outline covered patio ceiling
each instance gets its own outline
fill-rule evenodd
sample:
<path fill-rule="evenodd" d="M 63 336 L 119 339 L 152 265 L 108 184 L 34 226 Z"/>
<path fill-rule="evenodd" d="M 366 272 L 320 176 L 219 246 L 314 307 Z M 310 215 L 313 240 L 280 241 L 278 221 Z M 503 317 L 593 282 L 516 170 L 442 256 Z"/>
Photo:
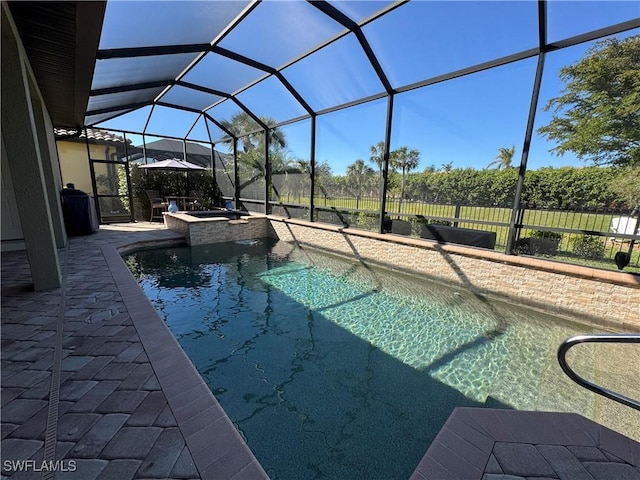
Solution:
<path fill-rule="evenodd" d="M 640 26 L 634 2 L 490 1 L 466 2 L 410 1 L 299 0 L 295 1 L 108 2 L 84 125 L 214 143 L 241 134 L 231 126 L 231 119 L 243 112 L 256 131 L 328 112 L 517 61 Z M 601 24 L 581 20 L 580 9 L 609 9 Z M 611 3 L 619 4 L 612 22 Z"/>

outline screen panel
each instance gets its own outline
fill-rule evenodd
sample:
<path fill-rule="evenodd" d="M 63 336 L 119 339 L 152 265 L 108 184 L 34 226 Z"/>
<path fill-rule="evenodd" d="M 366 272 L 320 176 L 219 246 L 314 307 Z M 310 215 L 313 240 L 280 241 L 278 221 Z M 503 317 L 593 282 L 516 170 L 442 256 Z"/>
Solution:
<path fill-rule="evenodd" d="M 248 16 L 221 41 L 220 46 L 236 52 L 270 66 L 279 67 L 291 61 L 295 58 L 344 30 L 345 29 L 307 2 L 291 2 L 269 1 L 260 3 Z"/>
<path fill-rule="evenodd" d="M 307 57 L 283 70 L 283 74 L 310 105 L 313 109 L 317 111 L 347 103 L 352 101 L 383 92 L 384 89 L 376 73 L 353 34 L 349 34 L 312 55 Z"/>
<path fill-rule="evenodd" d="M 228 1 L 163 1 L 159 2 L 137 1 L 117 1 L 107 2 L 102 34 L 99 49 L 108 49 L 162 45 L 209 43 L 225 29 L 228 24 L 246 7 L 249 2 L 240 0 Z M 188 25 L 188 28 L 176 28 L 176 25 Z"/>
<path fill-rule="evenodd" d="M 553 42 L 565 39 L 629 20 L 638 19 L 640 15 L 640 7 L 636 1 L 601 1 L 576 1 L 548 0 L 547 7 L 548 42 Z"/>
<path fill-rule="evenodd" d="M 449 2 L 435 1 L 423 2 L 419 1 L 405 4 L 362 28 L 393 86 L 399 87 L 536 47 L 538 42 L 537 3 L 528 1 L 497 2 L 489 1 Z"/>

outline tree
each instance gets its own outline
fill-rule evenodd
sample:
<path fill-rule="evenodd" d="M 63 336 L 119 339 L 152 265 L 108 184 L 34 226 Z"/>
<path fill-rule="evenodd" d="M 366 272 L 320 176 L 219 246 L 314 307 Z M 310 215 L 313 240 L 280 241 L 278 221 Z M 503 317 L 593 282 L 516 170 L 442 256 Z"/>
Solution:
<path fill-rule="evenodd" d="M 553 117 L 549 124 L 538 129 L 539 133 L 558 143 L 550 152 L 559 155 L 572 151 L 581 159 L 590 159 L 596 164 L 610 164 L 615 166 L 640 165 L 640 34 L 622 40 L 615 38 L 600 41 L 587 51 L 586 56 L 574 65 L 563 67 L 560 71 L 560 79 L 566 84 L 561 96 L 549 100 L 544 109 L 553 111 Z"/>
<path fill-rule="evenodd" d="M 244 181 L 239 186 L 240 191 L 251 186 L 255 187 L 253 193 L 256 198 L 262 197 L 262 192 L 255 190 L 259 183 L 255 183 L 265 178 L 265 161 L 264 154 L 265 136 L 264 131 L 247 112 L 241 111 L 232 116 L 231 120 L 221 122 L 225 127 L 236 135 L 241 142 L 242 151 L 238 153 L 238 161 L 241 177 Z M 269 149 L 270 169 L 272 174 L 278 174 L 285 173 L 290 163 L 285 134 L 278 127 L 268 129 L 269 139 Z M 274 119 L 262 116 L 259 120 L 266 125 L 271 125 L 277 123 Z"/>
<path fill-rule="evenodd" d="M 380 185 L 382 181 L 382 171 L 384 156 L 385 145 L 384 141 L 381 141 L 376 144 L 370 147 L 370 151 L 371 155 L 369 161 L 373 164 L 378 168 L 379 173 Z"/>
<path fill-rule="evenodd" d="M 314 178 L 315 186 L 314 192 L 310 192 L 315 196 L 323 195 L 326 205 L 326 200 L 329 196 L 327 188 L 331 182 L 333 175 L 332 170 L 327 160 L 323 160 L 315 165 L 315 174 Z M 308 165 L 309 171 L 310 173 L 310 165 Z"/>
<path fill-rule="evenodd" d="M 241 111 L 231 117 L 231 121 L 220 121 L 224 127 L 232 132 L 241 140 L 243 152 L 247 153 L 254 149 L 264 145 L 264 132 L 256 121 L 247 112 Z M 269 128 L 269 135 L 270 145 L 276 145 L 283 148 L 286 147 L 286 139 L 284 133 L 278 128 Z M 260 120 L 264 125 L 271 125 L 277 123 L 274 119 L 262 116 L 261 115 Z"/>
<path fill-rule="evenodd" d="M 401 207 L 402 201 L 404 197 L 405 189 L 405 177 L 406 173 L 418 167 L 420 156 L 419 150 L 415 149 L 410 149 L 406 146 L 402 146 L 392 152 L 390 156 L 390 161 L 392 168 L 401 170 L 401 189 L 399 210 Z"/>
<path fill-rule="evenodd" d="M 621 169 L 613 179 L 611 183 L 611 187 L 615 193 L 619 195 L 622 200 L 629 206 L 633 208 L 632 215 L 638 215 L 640 208 L 640 181 L 638 180 L 640 177 L 640 165 L 636 165 Z"/>
<path fill-rule="evenodd" d="M 512 168 L 512 163 L 515 152 L 515 147 L 514 144 L 511 148 L 501 147 L 498 150 L 498 156 L 486 167 L 489 168 L 494 165 L 495 165 L 498 170 Z"/>
<path fill-rule="evenodd" d="M 370 151 L 371 155 L 369 161 L 375 165 L 380 172 L 382 169 L 383 159 L 384 155 L 385 145 L 384 141 L 381 141 L 370 147 Z"/>
<path fill-rule="evenodd" d="M 451 172 L 453 168 L 453 163 L 451 160 L 450 162 L 444 163 L 441 166 L 441 171 L 446 172 Z"/>
<path fill-rule="evenodd" d="M 368 180 L 374 173 L 373 169 L 365 164 L 364 160 L 359 159 L 347 167 L 346 174 L 347 179 L 356 189 L 356 209 L 359 208 L 359 203 L 362 195 L 362 191 Z"/>

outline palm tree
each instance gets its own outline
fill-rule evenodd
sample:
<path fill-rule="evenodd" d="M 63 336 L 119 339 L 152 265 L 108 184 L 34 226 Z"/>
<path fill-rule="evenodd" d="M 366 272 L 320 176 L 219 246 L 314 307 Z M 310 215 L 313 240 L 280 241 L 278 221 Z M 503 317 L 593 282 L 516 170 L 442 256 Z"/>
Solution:
<path fill-rule="evenodd" d="M 392 168 L 401 170 L 401 191 L 399 209 L 400 210 L 404 196 L 405 186 L 405 174 L 416 168 L 419 164 L 420 154 L 419 150 L 415 149 L 410 149 L 406 146 L 402 146 L 391 153 L 390 157 L 390 161 Z"/>
<path fill-rule="evenodd" d="M 224 120 L 220 122 L 225 128 L 235 134 L 242 142 L 242 150 L 247 153 L 261 145 L 264 145 L 264 134 L 257 122 L 245 111 L 240 111 L 232 116 L 230 121 Z M 286 139 L 284 134 L 278 127 L 269 129 L 269 135 L 270 145 L 276 145 L 282 148 L 286 147 Z M 271 125 L 277 123 L 274 119 L 262 116 L 259 118 L 264 125 Z"/>
<path fill-rule="evenodd" d="M 441 170 L 444 172 L 451 172 L 451 171 L 453 168 L 453 163 L 451 160 L 450 162 L 442 164 L 441 166 Z"/>
<path fill-rule="evenodd" d="M 371 157 L 370 155 L 369 161 L 373 164 L 378 168 L 380 183 L 381 185 L 382 177 L 382 170 L 384 158 L 385 145 L 385 141 L 381 141 L 370 147 Z"/>
<path fill-rule="evenodd" d="M 515 144 L 510 148 L 500 147 L 498 150 L 498 154 L 494 161 L 493 161 L 486 167 L 489 168 L 494 165 L 496 166 L 497 170 L 506 169 L 512 168 L 512 162 L 515 152 Z"/>
<path fill-rule="evenodd" d="M 241 140 L 242 150 L 238 156 L 238 162 L 243 172 L 242 177 L 248 179 L 239 185 L 240 191 L 260 180 L 265 178 L 265 164 L 264 153 L 265 137 L 264 132 L 251 116 L 243 110 L 231 116 L 231 120 L 221 122 L 225 128 L 232 132 Z M 283 132 L 277 127 L 268 129 L 269 139 L 269 146 L 270 170 L 272 174 L 283 173 L 288 167 L 287 163 L 286 138 Z M 267 126 L 277 123 L 274 119 L 261 116 L 260 121 Z"/>
<path fill-rule="evenodd" d="M 373 169 L 365 164 L 364 160 L 359 159 L 347 167 L 346 174 L 347 179 L 356 187 L 356 209 L 358 209 L 363 187 L 374 172 Z"/>

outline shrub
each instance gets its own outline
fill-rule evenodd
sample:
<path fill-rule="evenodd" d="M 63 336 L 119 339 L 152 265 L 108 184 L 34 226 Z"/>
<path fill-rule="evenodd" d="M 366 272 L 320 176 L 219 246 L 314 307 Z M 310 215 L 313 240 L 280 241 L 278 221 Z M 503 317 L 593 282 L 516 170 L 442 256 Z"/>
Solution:
<path fill-rule="evenodd" d="M 428 219 L 421 215 L 416 215 L 418 216 L 406 218 L 411 224 L 411 235 L 420 237 L 422 229 L 422 225 L 427 224 L 451 226 L 453 225 L 451 221 L 432 219 Z M 389 219 L 388 229 L 387 227 L 386 231 L 391 231 L 391 224 Z"/>
<path fill-rule="evenodd" d="M 559 241 L 547 239 L 548 238 L 525 237 L 516 241 L 514 247 L 514 253 L 518 254 L 533 255 L 540 255 L 549 257 L 557 255 Z"/>
<path fill-rule="evenodd" d="M 355 227 L 358 228 L 371 231 L 378 231 L 379 216 L 376 214 L 372 214 L 364 212 L 359 212 L 355 223 Z"/>
<path fill-rule="evenodd" d="M 530 236 L 517 240 L 514 246 L 514 253 L 519 254 L 534 255 L 538 255 L 550 257 L 557 255 L 559 245 L 563 235 L 557 232 L 553 232 L 536 230 L 532 232 Z"/>
<path fill-rule="evenodd" d="M 605 252 L 605 245 L 597 236 L 582 235 L 573 239 L 573 254 L 578 257 L 587 259 L 600 260 L 604 258 Z"/>
<path fill-rule="evenodd" d="M 558 232 L 536 230 L 532 232 L 531 237 L 536 238 L 543 238 L 551 240 L 557 240 L 557 244 L 558 243 L 562 240 L 563 234 Z"/>
<path fill-rule="evenodd" d="M 145 190 L 159 190 L 163 196 L 172 195 L 181 195 L 190 190 L 198 192 L 202 195 L 201 209 L 209 209 L 215 206 L 223 206 L 222 194 L 214 178 L 208 173 L 196 173 L 187 178 L 184 174 L 173 172 L 156 172 L 148 173 L 144 172 L 136 165 L 131 165 L 130 172 L 131 185 L 135 204 L 141 208 L 135 210 L 137 219 L 148 219 L 150 214 L 150 205 Z M 126 177 L 121 182 L 125 182 L 123 187 L 126 192 Z"/>

